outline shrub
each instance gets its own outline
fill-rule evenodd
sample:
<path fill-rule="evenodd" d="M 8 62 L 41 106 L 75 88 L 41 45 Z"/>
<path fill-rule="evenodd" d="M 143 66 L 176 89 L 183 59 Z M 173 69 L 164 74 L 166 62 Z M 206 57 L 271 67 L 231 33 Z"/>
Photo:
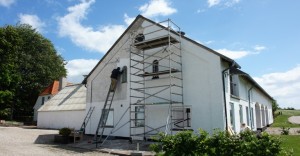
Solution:
<path fill-rule="evenodd" d="M 289 129 L 291 128 L 287 128 L 283 127 L 281 129 L 281 134 L 284 135 L 289 135 Z"/>
<path fill-rule="evenodd" d="M 63 136 L 69 136 L 71 133 L 71 129 L 66 127 L 65 128 L 61 128 L 59 131 L 59 134 Z"/>
<path fill-rule="evenodd" d="M 173 155 L 175 156 L 180 155 L 184 156 L 193 155 L 202 156 L 207 155 L 211 156 L 246 155 L 252 155 L 267 156 L 278 155 L 281 151 L 281 147 L 280 149 L 281 142 L 279 139 L 269 135 L 266 133 L 262 133 L 258 139 L 255 133 L 248 131 L 243 132 L 238 135 L 231 135 L 225 131 L 216 130 L 211 137 L 206 131 L 200 130 L 200 131 L 197 135 L 190 131 L 186 131 L 180 132 L 174 135 L 168 135 L 160 134 L 158 138 L 159 143 L 151 145 L 151 149 L 156 152 L 160 153 L 164 152 L 165 155 Z"/>

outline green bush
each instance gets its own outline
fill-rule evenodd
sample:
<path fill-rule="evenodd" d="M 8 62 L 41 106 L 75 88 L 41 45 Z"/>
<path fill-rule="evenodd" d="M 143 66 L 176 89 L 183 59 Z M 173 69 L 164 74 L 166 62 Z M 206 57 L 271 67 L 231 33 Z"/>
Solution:
<path fill-rule="evenodd" d="M 69 136 L 71 133 L 71 129 L 66 127 L 65 128 L 61 128 L 59 131 L 59 134 L 63 136 Z"/>
<path fill-rule="evenodd" d="M 279 154 L 281 150 L 281 142 L 279 139 L 269 135 L 266 133 L 262 133 L 259 137 L 254 133 L 250 131 L 246 131 L 237 135 L 231 135 L 225 131 L 216 130 L 211 137 L 206 131 L 201 130 L 197 135 L 190 131 L 186 131 L 180 132 L 174 135 L 168 135 L 160 134 L 157 139 L 158 143 L 151 145 L 151 149 L 157 153 L 164 153 L 164 155 L 173 156 L 181 155 L 182 156 L 202 156 L 206 155 L 213 156 L 240 156 L 244 155 L 251 156 L 274 156 Z"/>
<path fill-rule="evenodd" d="M 291 128 L 287 128 L 283 127 L 281 129 L 281 134 L 284 135 L 289 135 L 289 129 Z"/>

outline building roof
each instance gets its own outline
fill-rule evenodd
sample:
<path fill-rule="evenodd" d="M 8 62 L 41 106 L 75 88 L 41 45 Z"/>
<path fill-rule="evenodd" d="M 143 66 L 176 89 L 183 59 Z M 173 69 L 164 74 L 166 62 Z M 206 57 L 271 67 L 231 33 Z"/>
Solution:
<path fill-rule="evenodd" d="M 51 84 L 45 89 L 41 92 L 39 96 L 48 95 L 54 95 L 58 93 L 59 89 L 59 81 L 55 81 Z"/>
<path fill-rule="evenodd" d="M 60 91 L 53 97 L 49 100 L 38 110 L 39 112 L 58 111 L 70 111 L 81 110 L 85 110 L 86 106 L 86 88 L 84 85 L 80 84 L 75 84 L 77 85 L 73 85 L 67 86 Z"/>
<path fill-rule="evenodd" d="M 252 82 L 252 85 L 258 89 L 264 94 L 271 99 L 274 100 L 272 96 L 271 96 L 257 83 L 249 74 L 245 72 L 235 68 L 231 68 L 230 70 L 230 74 L 239 75 L 245 77 L 251 84 Z"/>
<path fill-rule="evenodd" d="M 137 23 L 138 20 L 142 20 L 147 21 L 153 24 L 155 24 L 160 27 L 165 28 L 167 28 L 166 27 L 151 20 L 142 16 L 143 15 L 138 15 L 135 19 L 131 24 L 117 40 L 113 45 L 108 51 L 97 64 L 85 78 L 82 82 L 84 84 L 86 83 L 88 78 L 93 72 L 97 67 L 104 59 L 109 53 L 117 44 L 128 31 L 133 27 L 134 27 L 135 23 Z M 211 52 L 219 56 L 220 56 L 220 58 L 232 64 L 234 62 L 236 67 L 240 67 L 234 60 L 219 53 L 197 42 L 185 36 L 182 36 L 182 38 L 183 38 Z M 178 33 L 174 31 L 171 32 L 175 35 L 178 35 Z"/>

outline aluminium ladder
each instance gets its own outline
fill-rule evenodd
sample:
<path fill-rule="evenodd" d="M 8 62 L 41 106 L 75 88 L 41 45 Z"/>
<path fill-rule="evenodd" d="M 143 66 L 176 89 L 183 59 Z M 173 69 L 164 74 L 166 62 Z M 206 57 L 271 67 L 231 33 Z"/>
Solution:
<path fill-rule="evenodd" d="M 84 134 L 86 126 L 88 123 L 95 108 L 96 107 L 90 107 L 88 113 L 87 113 L 83 122 L 81 126 L 80 131 L 82 131 Z"/>
<path fill-rule="evenodd" d="M 96 148 L 98 145 L 98 141 L 100 144 L 105 128 L 106 124 L 111 107 L 113 100 L 116 88 L 115 90 L 111 90 L 111 84 L 108 92 L 107 95 L 102 111 L 98 125 L 96 131 L 94 138 L 94 140 L 96 143 Z M 114 87 L 117 88 L 117 86 Z M 97 135 L 100 134 L 99 136 Z"/>

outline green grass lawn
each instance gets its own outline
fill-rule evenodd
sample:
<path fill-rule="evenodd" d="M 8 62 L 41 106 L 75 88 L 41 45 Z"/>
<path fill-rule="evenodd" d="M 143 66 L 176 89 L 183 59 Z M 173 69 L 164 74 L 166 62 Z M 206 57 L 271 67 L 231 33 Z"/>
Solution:
<path fill-rule="evenodd" d="M 284 127 L 288 128 L 295 127 L 300 127 L 300 125 L 298 124 L 292 124 L 288 122 L 288 118 L 292 116 L 300 116 L 300 110 L 278 110 L 274 113 L 277 114 L 279 113 L 277 112 L 282 112 L 282 115 L 278 115 L 275 119 L 274 117 L 274 122 L 271 127 Z M 282 148 L 286 151 L 294 150 L 293 151 L 293 156 L 300 156 L 300 135 L 280 135 L 279 137 L 281 138 L 282 142 Z"/>
<path fill-rule="evenodd" d="M 278 110 L 274 113 L 277 114 L 279 113 L 277 112 L 282 112 L 282 115 L 278 115 L 274 120 L 274 122 L 271 127 L 300 127 L 300 125 L 298 124 L 292 124 L 288 122 L 288 118 L 292 116 L 300 116 L 300 110 Z"/>
<path fill-rule="evenodd" d="M 300 156 L 300 135 L 281 135 L 280 137 L 282 141 L 282 148 L 287 151 L 288 151 L 292 149 L 293 151 L 293 156 Z"/>

